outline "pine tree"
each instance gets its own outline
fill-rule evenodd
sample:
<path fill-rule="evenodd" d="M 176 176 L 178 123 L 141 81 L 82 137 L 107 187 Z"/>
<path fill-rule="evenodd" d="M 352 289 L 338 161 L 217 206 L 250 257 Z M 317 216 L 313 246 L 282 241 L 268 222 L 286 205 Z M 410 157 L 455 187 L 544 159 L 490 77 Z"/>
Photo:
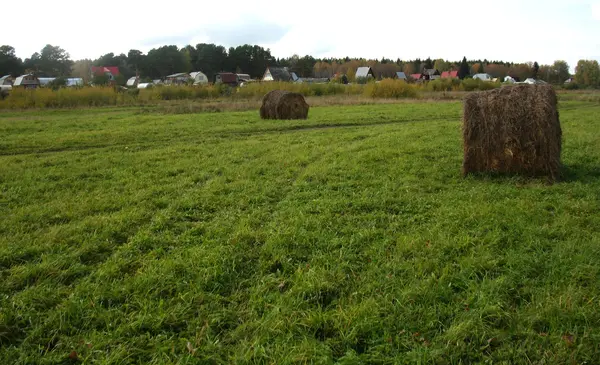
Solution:
<path fill-rule="evenodd" d="M 460 79 L 464 79 L 465 77 L 469 75 L 470 71 L 469 66 L 467 62 L 466 57 L 464 57 L 460 65 L 458 75 Z"/>
<path fill-rule="evenodd" d="M 540 67 L 536 60 L 533 65 L 533 78 L 536 79 L 538 78 L 539 69 Z"/>

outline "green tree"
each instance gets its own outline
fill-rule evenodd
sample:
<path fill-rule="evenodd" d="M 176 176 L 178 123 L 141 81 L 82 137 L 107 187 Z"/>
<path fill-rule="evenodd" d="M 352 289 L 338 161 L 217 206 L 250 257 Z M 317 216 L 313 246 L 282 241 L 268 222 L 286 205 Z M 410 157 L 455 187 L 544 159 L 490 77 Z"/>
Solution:
<path fill-rule="evenodd" d="M 97 74 L 99 75 L 95 75 L 92 80 L 92 84 L 98 86 L 103 86 L 108 85 L 110 81 L 109 76 L 108 76 L 105 74 Z"/>
<path fill-rule="evenodd" d="M 144 69 L 144 64 L 146 60 L 146 56 L 141 51 L 132 49 L 128 52 L 127 57 L 127 63 L 132 70 L 136 72 L 136 74 L 141 72 L 142 69 Z"/>
<path fill-rule="evenodd" d="M 93 61 L 93 66 L 104 67 L 109 67 L 118 66 L 119 61 L 116 59 L 114 53 L 110 52 L 112 53 L 108 53 L 101 56 L 97 59 Z"/>
<path fill-rule="evenodd" d="M 2 45 L 4 46 L 0 46 L 0 77 L 6 75 L 18 76 L 23 73 L 23 63 L 21 59 L 16 57 L 15 53 L 15 49 L 11 46 L 7 45 Z"/>
<path fill-rule="evenodd" d="M 575 80 L 578 84 L 592 87 L 596 87 L 600 86 L 600 68 L 597 60 L 580 60 L 577 65 L 575 75 Z"/>
<path fill-rule="evenodd" d="M 211 44 L 202 43 L 196 45 L 195 57 L 192 58 L 192 63 L 193 69 L 197 71 L 199 70 L 203 72 L 207 75 L 208 79 L 214 81 L 216 73 L 227 70 L 227 61 L 228 57 L 226 49 L 224 47 Z"/>
<path fill-rule="evenodd" d="M 424 62 L 423 68 L 426 69 L 432 69 L 433 67 L 433 61 L 428 57 Z"/>
<path fill-rule="evenodd" d="M 48 44 L 42 49 L 40 53 L 34 53 L 30 59 L 26 60 L 26 67 L 34 70 L 41 75 L 50 77 L 69 76 L 71 72 L 71 68 L 73 64 L 69 54 L 62 48 Z"/>
<path fill-rule="evenodd" d="M 79 60 L 75 61 L 72 67 L 71 76 L 81 78 L 84 80 L 84 83 L 89 83 L 91 80 L 91 75 L 90 71 L 93 64 L 92 60 L 86 59 L 82 59 L 84 60 Z"/>
<path fill-rule="evenodd" d="M 539 71 L 540 67 L 537 61 L 535 62 L 534 63 L 532 68 L 533 74 L 533 78 L 536 79 L 538 78 Z"/>
<path fill-rule="evenodd" d="M 464 79 L 465 77 L 469 76 L 470 73 L 470 69 L 466 59 L 466 57 L 464 57 L 460 65 L 458 75 L 460 79 Z"/>
<path fill-rule="evenodd" d="M 570 78 L 571 74 L 570 76 L 569 66 L 567 62 L 563 60 L 556 60 L 552 66 L 552 70 L 556 78 L 556 83 L 561 84 L 563 83 Z"/>
<path fill-rule="evenodd" d="M 66 87 L 67 83 L 67 79 L 64 77 L 58 77 L 51 81 L 48 86 L 54 90 L 58 90 L 59 88 Z"/>
<path fill-rule="evenodd" d="M 444 60 L 442 59 L 437 59 L 434 64 L 434 67 L 432 67 L 440 72 L 449 71 L 450 69 L 450 64 Z"/>
<path fill-rule="evenodd" d="M 154 78 L 162 78 L 168 75 L 182 72 L 186 72 L 186 60 L 184 55 L 174 44 L 169 46 L 163 46 L 149 51 L 146 58 L 147 62 L 147 67 L 145 75 Z"/>

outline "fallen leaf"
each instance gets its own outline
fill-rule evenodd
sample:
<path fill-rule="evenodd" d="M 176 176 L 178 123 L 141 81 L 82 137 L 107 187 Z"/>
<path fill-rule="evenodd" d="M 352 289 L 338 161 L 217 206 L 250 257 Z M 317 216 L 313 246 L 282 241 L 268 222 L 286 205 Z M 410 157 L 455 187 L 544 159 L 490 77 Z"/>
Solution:
<path fill-rule="evenodd" d="M 538 334 L 543 337 L 549 336 L 548 335 L 548 333 L 542 332 Z"/>
<path fill-rule="evenodd" d="M 72 351 L 69 355 L 69 359 L 74 360 L 78 360 L 78 355 L 76 351 Z"/>

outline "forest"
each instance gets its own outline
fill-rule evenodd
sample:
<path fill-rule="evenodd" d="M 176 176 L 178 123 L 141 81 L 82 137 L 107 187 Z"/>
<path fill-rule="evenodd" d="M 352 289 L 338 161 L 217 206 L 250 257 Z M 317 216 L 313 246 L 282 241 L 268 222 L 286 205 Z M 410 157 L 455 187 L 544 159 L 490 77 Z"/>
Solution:
<path fill-rule="evenodd" d="M 475 60 L 448 60 L 431 58 L 408 60 L 383 58 L 379 59 L 351 58 L 316 58 L 310 55 L 300 56 L 296 54 L 285 58 L 277 58 L 272 55 L 270 50 L 257 45 L 248 44 L 227 48 L 221 45 L 201 43 L 195 46 L 189 45 L 181 48 L 175 45 L 167 45 L 152 49 L 146 53 L 132 48 L 127 54 L 106 53 L 95 59 L 72 60 L 67 50 L 48 44 L 42 49 L 24 60 L 16 56 L 14 47 L 7 45 L 0 46 L 0 75 L 11 75 L 16 76 L 26 73 L 34 73 L 39 76 L 48 77 L 81 77 L 87 82 L 91 79 L 90 66 L 119 66 L 120 73 L 117 82 L 123 84 L 130 77 L 137 75 L 147 79 L 163 78 L 168 75 L 181 72 L 202 71 L 212 80 L 217 72 L 232 72 L 249 74 L 253 78 L 258 79 L 262 77 L 267 66 L 287 67 L 301 77 L 331 77 L 337 74 L 346 74 L 350 79 L 358 66 L 371 66 L 377 78 L 391 77 L 397 72 L 402 71 L 408 75 L 420 72 L 425 68 L 434 68 L 439 71 L 460 70 L 461 78 L 478 73 L 487 73 L 496 78 L 511 76 L 522 80 L 531 77 L 559 85 L 573 76 L 578 85 L 592 87 L 600 87 L 600 68 L 596 60 L 580 60 L 575 69 L 575 74 L 571 75 L 569 66 L 566 61 L 558 60 L 551 64 L 547 65 L 536 62 L 520 63 L 498 60 L 479 59 Z"/>

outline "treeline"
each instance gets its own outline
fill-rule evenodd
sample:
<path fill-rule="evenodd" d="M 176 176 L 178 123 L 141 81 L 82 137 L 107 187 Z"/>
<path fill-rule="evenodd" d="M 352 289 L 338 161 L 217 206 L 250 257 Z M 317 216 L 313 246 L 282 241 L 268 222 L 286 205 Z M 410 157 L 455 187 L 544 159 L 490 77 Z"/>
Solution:
<path fill-rule="evenodd" d="M 69 53 L 58 46 L 47 45 L 39 52 L 24 60 L 16 57 L 14 48 L 6 45 L 0 47 L 0 75 L 10 74 L 15 76 L 28 72 L 33 72 L 41 76 L 54 77 L 80 77 L 90 82 L 90 66 L 118 66 L 121 74 L 117 82 L 122 83 L 131 76 L 138 75 L 148 79 L 162 78 L 168 75 L 180 72 L 203 71 L 212 81 L 217 72 L 226 72 L 247 73 L 253 78 L 261 78 L 267 66 L 275 66 L 288 67 L 300 77 L 332 77 L 337 74 L 346 74 L 351 80 L 358 66 L 371 66 L 377 78 L 388 78 L 401 71 L 408 75 L 421 72 L 425 68 L 429 69 L 434 68 L 441 72 L 460 69 L 461 78 L 479 73 L 487 73 L 496 78 L 503 78 L 509 76 L 523 80 L 531 77 L 558 84 L 563 83 L 572 76 L 567 62 L 559 60 L 550 65 L 540 65 L 536 62 L 524 63 L 516 63 L 493 60 L 475 60 L 449 61 L 442 59 L 393 60 L 385 58 L 372 60 L 351 58 L 317 58 L 307 55 L 303 57 L 296 55 L 286 58 L 275 58 L 269 50 L 256 45 L 244 45 L 227 49 L 219 45 L 202 43 L 195 46 L 190 45 L 180 48 L 174 45 L 163 46 L 151 50 L 146 54 L 138 50 L 131 50 L 126 54 L 107 53 L 94 60 L 88 59 L 74 61 L 70 59 Z M 597 61 L 579 60 L 574 77 L 577 84 L 594 87 L 600 87 L 600 68 Z"/>

